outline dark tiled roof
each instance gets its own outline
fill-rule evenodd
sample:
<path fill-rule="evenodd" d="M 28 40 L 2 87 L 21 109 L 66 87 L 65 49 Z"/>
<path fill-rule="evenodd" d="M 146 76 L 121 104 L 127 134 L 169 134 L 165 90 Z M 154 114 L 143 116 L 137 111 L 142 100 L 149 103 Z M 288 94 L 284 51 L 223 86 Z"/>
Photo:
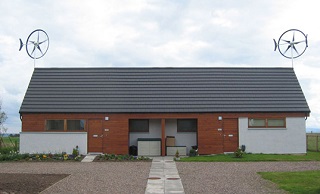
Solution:
<path fill-rule="evenodd" d="M 56 112 L 83 113 L 172 113 L 208 112 L 310 112 L 308 105 L 293 69 L 289 68 L 36 68 L 34 72 L 21 107 L 20 112 L 45 112 L 52 113 Z"/>

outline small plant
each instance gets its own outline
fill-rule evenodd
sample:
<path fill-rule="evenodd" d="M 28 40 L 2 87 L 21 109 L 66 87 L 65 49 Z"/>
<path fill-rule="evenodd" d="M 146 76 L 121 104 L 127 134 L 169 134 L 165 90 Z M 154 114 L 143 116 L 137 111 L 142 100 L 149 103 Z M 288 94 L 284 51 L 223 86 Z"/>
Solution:
<path fill-rule="evenodd" d="M 64 160 L 68 160 L 69 159 L 68 154 L 64 154 L 63 157 Z"/>
<path fill-rule="evenodd" d="M 69 155 L 64 152 L 63 154 L 54 154 L 48 153 L 50 154 L 42 153 L 31 154 L 27 153 L 21 153 L 13 151 L 12 151 L 7 154 L 1 154 L 0 152 L 0 162 L 3 161 L 40 161 L 62 161 L 66 160 L 70 161 L 74 160 L 75 161 L 81 161 L 83 157 L 84 156 L 79 155 L 75 157 L 69 157 L 73 155 Z"/>
<path fill-rule="evenodd" d="M 14 152 L 18 151 L 12 147 L 0 147 L 0 154 L 9 154 L 13 152 Z"/>
<path fill-rule="evenodd" d="M 75 157 L 79 155 L 78 145 L 75 149 L 74 147 L 73 150 L 72 155 Z"/>
<path fill-rule="evenodd" d="M 189 156 L 192 157 L 196 156 L 197 155 L 197 151 L 195 149 L 191 149 L 189 152 Z"/>
<path fill-rule="evenodd" d="M 110 160 L 115 160 L 116 159 L 116 155 L 114 154 L 110 154 L 109 157 Z"/>
<path fill-rule="evenodd" d="M 237 158 L 242 158 L 245 152 L 240 148 L 237 148 L 235 152 L 234 151 L 234 156 Z"/>
<path fill-rule="evenodd" d="M 175 160 L 180 160 L 180 157 L 178 149 L 175 154 Z"/>
<path fill-rule="evenodd" d="M 149 160 L 149 158 L 144 156 L 140 156 L 136 159 L 139 160 Z"/>
<path fill-rule="evenodd" d="M 75 161 L 80 161 L 81 160 L 81 156 L 79 155 L 75 157 L 74 158 Z"/>
<path fill-rule="evenodd" d="M 150 160 L 150 158 L 142 156 L 139 157 L 126 154 L 127 155 L 123 155 L 107 154 L 103 154 L 99 156 L 97 160 L 100 161 L 119 161 L 117 162 L 126 161 L 133 161 L 146 160 Z"/>

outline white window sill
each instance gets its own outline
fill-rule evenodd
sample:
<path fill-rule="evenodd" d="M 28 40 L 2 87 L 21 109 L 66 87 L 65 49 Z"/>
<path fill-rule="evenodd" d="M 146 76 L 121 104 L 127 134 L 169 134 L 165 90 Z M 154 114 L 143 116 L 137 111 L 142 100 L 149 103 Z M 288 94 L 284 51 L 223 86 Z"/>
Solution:
<path fill-rule="evenodd" d="M 287 130 L 287 128 L 248 128 L 248 130 Z"/>

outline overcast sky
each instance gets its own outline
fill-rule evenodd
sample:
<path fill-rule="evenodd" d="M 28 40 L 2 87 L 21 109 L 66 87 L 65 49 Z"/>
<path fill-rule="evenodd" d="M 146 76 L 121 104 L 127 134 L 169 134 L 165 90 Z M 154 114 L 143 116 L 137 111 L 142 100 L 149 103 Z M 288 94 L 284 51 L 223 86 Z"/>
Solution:
<path fill-rule="evenodd" d="M 302 56 L 294 60 L 294 68 L 311 110 L 311 115 L 307 121 L 307 128 L 320 128 L 320 10 L 320 0 L 280 0 L 268 1 L 246 0 L 207 1 L 203 0 L 185 1 L 122 1 L 118 0 L 112 1 L 102 0 L 78 1 L 64 0 L 48 1 L 0 0 L 0 98 L 2 102 L 2 109 L 7 113 L 8 119 L 5 124 L 8 129 L 8 133 L 16 133 L 21 131 L 21 122 L 19 116 L 19 109 L 34 69 L 34 62 L 27 54 L 25 48 L 19 52 L 19 37 L 25 42 L 31 32 L 36 29 L 44 29 L 50 37 L 50 46 L 46 55 L 36 61 L 36 67 L 292 67 L 291 60 L 283 57 L 278 51 L 274 52 L 274 46 L 273 39 L 278 40 L 282 33 L 293 28 L 299 29 L 308 35 L 309 46 Z"/>

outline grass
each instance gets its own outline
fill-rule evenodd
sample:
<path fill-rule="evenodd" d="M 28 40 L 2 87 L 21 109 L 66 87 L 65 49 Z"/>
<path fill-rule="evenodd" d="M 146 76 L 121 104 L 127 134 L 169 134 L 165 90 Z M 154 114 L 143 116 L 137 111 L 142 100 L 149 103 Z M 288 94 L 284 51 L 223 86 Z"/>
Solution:
<path fill-rule="evenodd" d="M 180 162 L 252 162 L 273 161 L 320 161 L 320 152 L 314 152 L 310 151 L 305 155 L 289 155 L 283 154 L 285 155 L 277 154 L 246 154 L 241 158 L 236 158 L 235 159 L 234 154 L 220 154 L 216 155 L 204 156 L 189 157 L 181 158 Z"/>
<path fill-rule="evenodd" d="M 7 154 L 13 151 L 18 151 L 19 147 L 19 137 L 2 137 L 2 139 L 3 141 L 0 140 L 1 141 L 0 144 L 0 154 Z"/>
<path fill-rule="evenodd" d="M 3 146 L 1 141 L 1 145 L 4 147 L 14 147 L 16 141 L 18 146 L 19 144 L 19 137 L 2 137 L 2 139 L 4 144 Z"/>
<path fill-rule="evenodd" d="M 300 172 L 259 172 L 259 173 L 263 178 L 271 181 L 277 184 L 280 188 L 292 193 L 300 194 L 301 193 L 316 194 L 320 193 L 320 171 L 302 171 Z"/>

